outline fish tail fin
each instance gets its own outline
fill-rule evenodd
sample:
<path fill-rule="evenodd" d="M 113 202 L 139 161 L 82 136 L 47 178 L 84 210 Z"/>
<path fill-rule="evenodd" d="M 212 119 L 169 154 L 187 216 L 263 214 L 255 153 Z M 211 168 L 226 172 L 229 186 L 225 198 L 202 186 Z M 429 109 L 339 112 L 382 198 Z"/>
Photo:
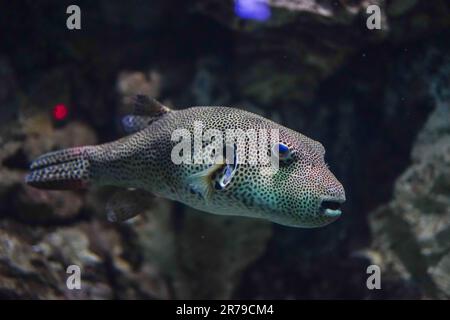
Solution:
<path fill-rule="evenodd" d="M 42 189 L 64 190 L 73 189 L 79 189 L 86 188 L 91 182 L 92 178 L 89 152 L 92 147 L 88 146 L 86 147 L 80 147 L 65 149 L 47 153 L 37 158 L 30 166 L 30 172 L 25 179 L 26 183 L 31 186 Z"/>

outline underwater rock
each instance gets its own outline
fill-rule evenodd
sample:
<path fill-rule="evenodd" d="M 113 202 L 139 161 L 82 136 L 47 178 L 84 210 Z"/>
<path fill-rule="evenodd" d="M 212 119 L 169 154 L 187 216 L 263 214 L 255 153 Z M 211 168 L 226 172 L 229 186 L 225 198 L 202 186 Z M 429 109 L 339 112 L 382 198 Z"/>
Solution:
<path fill-rule="evenodd" d="M 271 234 L 271 223 L 236 217 L 224 217 L 205 214 L 189 208 L 186 213 L 180 212 L 173 212 L 174 204 L 167 200 L 157 198 L 153 207 L 123 226 L 122 231 L 131 239 L 128 248 L 132 251 L 128 253 L 132 261 L 139 261 L 138 265 L 142 268 L 153 272 L 147 274 L 147 282 L 154 283 L 152 295 L 158 298 L 193 299 L 226 299 L 231 297 L 233 291 L 239 283 L 240 276 L 247 266 L 262 254 Z"/>
<path fill-rule="evenodd" d="M 26 299 L 49 298 L 62 298 L 62 291 L 54 287 L 60 277 L 55 274 L 55 269 L 53 265 L 49 265 L 45 259 L 39 259 L 39 254 L 33 251 L 32 246 L 23 239 L 11 231 L 13 224 L 0 220 L 0 297 L 4 299 L 26 298 Z M 60 283 L 64 283 L 61 278 Z"/>
<path fill-rule="evenodd" d="M 230 299 L 234 290 L 239 283 L 240 278 L 245 269 L 265 251 L 267 243 L 272 233 L 272 226 L 269 222 L 246 218 L 214 216 L 208 215 L 189 209 L 182 224 L 182 228 L 177 236 L 178 264 L 180 268 L 176 272 L 178 276 L 174 285 L 178 298 L 185 299 Z"/>
<path fill-rule="evenodd" d="M 153 205 L 142 214 L 121 225 L 120 230 L 123 236 L 127 241 L 126 246 L 127 250 L 125 258 L 130 262 L 134 269 L 142 269 L 144 273 L 142 283 L 150 287 L 147 289 L 153 297 L 163 299 L 173 298 L 174 293 L 172 288 L 172 284 L 174 273 L 174 268 L 176 268 L 176 245 L 175 232 L 172 222 L 172 209 L 173 205 L 170 201 L 163 199 L 157 198 L 152 200 Z"/>
<path fill-rule="evenodd" d="M 20 187 L 14 190 L 15 195 L 14 200 L 12 203 L 11 210 L 15 212 L 9 215 L 14 219 L 18 219 L 30 224 L 38 223 L 56 223 L 57 221 L 62 222 L 72 219 L 78 215 L 83 205 L 83 201 L 79 195 L 73 192 L 62 192 L 41 190 L 25 187 Z"/>
<path fill-rule="evenodd" d="M 392 282 L 401 283 L 404 289 L 396 298 L 413 298 L 417 297 L 448 299 L 450 295 L 450 179 L 450 100 L 442 101 L 438 100 L 436 110 L 431 114 L 419 135 L 412 151 L 412 164 L 400 177 L 396 182 L 393 200 L 376 210 L 369 216 L 373 239 L 372 249 L 380 255 L 379 263 L 382 270 L 382 281 L 388 284 Z M 412 287 L 415 293 L 409 296 Z"/>
<path fill-rule="evenodd" d="M 98 279 L 97 272 L 91 268 L 101 269 L 101 264 L 96 255 L 92 253 L 88 247 L 89 243 L 81 228 L 75 228 L 61 229 L 52 231 L 21 225 L 11 221 L 0 221 L 0 297 L 5 298 L 50 299 L 77 298 L 105 298 L 112 297 L 110 288 L 105 289 Z M 74 291 L 67 289 L 66 282 L 68 275 L 65 268 L 75 264 L 81 268 L 82 285 L 86 290 Z"/>
<path fill-rule="evenodd" d="M 236 67 L 240 74 L 237 78 L 242 98 L 251 100 L 259 106 L 270 109 L 275 105 L 284 105 L 286 109 L 307 104 L 313 101 L 320 83 L 335 73 L 360 50 L 369 50 L 374 46 L 390 43 L 404 44 L 415 39 L 435 34 L 450 27 L 450 7 L 448 1 L 443 0 L 431 1 L 413 1 L 405 0 L 388 2 L 376 0 L 362 1 L 274 0 L 267 1 L 272 11 L 272 17 L 264 22 L 241 19 L 233 10 L 233 1 L 211 0 L 197 4 L 199 10 L 236 32 L 234 55 Z M 367 15 L 366 8 L 370 5 L 379 5 L 381 14 L 381 30 L 369 30 L 366 26 Z"/>
<path fill-rule="evenodd" d="M 56 224 L 50 227 L 40 226 L 30 226 L 10 220 L 0 220 L 0 298 L 13 299 L 121 299 L 147 299 L 168 297 L 164 284 L 153 266 L 147 262 L 137 266 L 129 261 L 129 247 L 116 226 L 103 221 L 75 222 L 70 225 L 60 227 Z M 67 285 L 68 277 L 72 274 L 67 271 L 69 266 L 76 266 L 80 268 L 81 290 L 69 289 Z"/>

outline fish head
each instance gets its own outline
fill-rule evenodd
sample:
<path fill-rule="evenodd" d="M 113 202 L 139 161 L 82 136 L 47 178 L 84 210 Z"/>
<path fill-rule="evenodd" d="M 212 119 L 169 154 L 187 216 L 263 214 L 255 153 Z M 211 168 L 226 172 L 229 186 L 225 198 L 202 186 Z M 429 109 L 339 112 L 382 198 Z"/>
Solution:
<path fill-rule="evenodd" d="M 330 170 L 324 159 L 325 150 L 320 143 L 312 140 L 303 138 L 300 142 L 294 143 L 286 142 L 292 153 L 292 160 L 285 163 L 281 158 L 278 172 L 273 177 L 272 185 L 278 197 L 277 202 L 281 217 L 289 223 L 301 227 L 318 227 L 326 225 L 338 219 L 342 212 L 341 205 L 345 200 L 345 192 L 342 185 Z"/>
<path fill-rule="evenodd" d="M 272 148 L 277 148 L 279 152 L 278 159 L 278 169 L 272 174 L 261 174 L 261 168 L 245 166 L 238 167 L 234 180 L 238 181 L 235 192 L 245 194 L 241 198 L 248 206 L 250 211 L 258 214 L 264 218 L 279 224 L 296 227 L 311 228 L 324 226 L 338 219 L 342 212 L 341 205 L 345 200 L 345 192 L 342 185 L 330 170 L 324 159 L 325 149 L 320 143 L 292 130 L 282 127 L 279 132 L 279 143 L 273 143 Z"/>

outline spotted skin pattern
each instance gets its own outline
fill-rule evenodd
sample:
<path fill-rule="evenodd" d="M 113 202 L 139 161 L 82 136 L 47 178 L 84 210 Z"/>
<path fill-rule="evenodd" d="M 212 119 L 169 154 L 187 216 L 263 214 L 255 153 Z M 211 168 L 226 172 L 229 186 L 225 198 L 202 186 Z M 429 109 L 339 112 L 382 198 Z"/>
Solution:
<path fill-rule="evenodd" d="M 63 189 L 69 184 L 67 188 L 91 184 L 138 188 L 166 198 L 181 202 L 196 209 L 215 214 L 243 216 L 266 219 L 282 225 L 307 228 L 323 226 L 336 220 L 337 216 L 326 215 L 321 205 L 324 200 L 342 203 L 345 199 L 345 193 L 342 185 L 331 172 L 324 161 L 325 150 L 321 144 L 301 134 L 255 114 L 238 109 L 226 107 L 192 107 L 185 109 L 163 113 L 148 123 L 147 127 L 117 141 L 96 146 L 89 146 L 62 150 L 42 156 L 33 162 L 27 182 L 34 187 Z M 177 129 L 187 129 L 194 138 L 194 121 L 200 121 L 203 125 L 203 132 L 209 129 L 220 130 L 225 135 L 227 129 L 279 129 L 279 141 L 290 148 L 292 153 L 289 161 L 281 161 L 277 172 L 272 175 L 262 175 L 260 169 L 262 165 L 239 162 L 231 182 L 222 190 L 213 190 L 210 196 L 206 198 L 192 190 L 191 180 L 192 176 L 211 167 L 211 164 L 175 164 L 171 159 L 172 148 L 180 141 L 171 141 L 172 133 Z M 240 160 L 247 159 L 254 150 L 249 150 L 240 156 Z M 74 161 L 81 165 L 74 174 Z M 208 145 L 203 141 L 199 141 L 204 146 Z M 48 178 L 49 174 L 53 174 L 52 179 Z M 60 168 L 56 173 L 54 167 Z"/>

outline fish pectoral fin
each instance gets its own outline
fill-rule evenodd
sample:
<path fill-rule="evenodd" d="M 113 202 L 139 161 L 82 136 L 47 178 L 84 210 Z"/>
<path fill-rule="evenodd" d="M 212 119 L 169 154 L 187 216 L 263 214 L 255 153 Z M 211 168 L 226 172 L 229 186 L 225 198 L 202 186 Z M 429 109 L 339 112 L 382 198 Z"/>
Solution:
<path fill-rule="evenodd" d="M 142 190 L 134 190 L 130 189 L 116 192 L 108 201 L 106 205 L 106 209 L 107 219 L 111 222 L 122 222 L 132 218 L 145 211 L 151 204 L 152 195 Z"/>
<path fill-rule="evenodd" d="M 213 187 L 212 175 L 218 170 L 220 170 L 224 165 L 219 163 L 211 166 L 211 167 L 200 172 L 192 175 L 188 178 L 189 182 L 189 186 L 192 192 L 196 193 L 203 197 L 206 201 L 210 198 L 214 190 Z"/>

